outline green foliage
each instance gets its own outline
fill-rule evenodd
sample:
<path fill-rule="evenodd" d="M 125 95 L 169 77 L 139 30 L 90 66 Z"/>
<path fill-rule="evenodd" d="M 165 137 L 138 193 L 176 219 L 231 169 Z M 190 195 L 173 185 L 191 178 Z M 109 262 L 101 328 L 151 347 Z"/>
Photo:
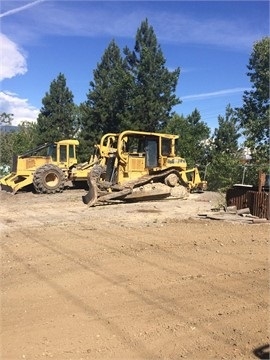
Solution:
<path fill-rule="evenodd" d="M 2 133 L 1 131 L 0 136 L 0 176 L 7 174 L 12 166 L 13 152 L 13 139 L 14 133 L 10 132 L 11 133 Z"/>
<path fill-rule="evenodd" d="M 81 131 L 79 136 L 83 150 L 82 156 L 85 157 L 86 153 L 89 158 L 89 152 L 92 151 L 93 145 L 106 133 L 112 132 L 117 133 L 131 127 L 130 116 L 128 110 L 128 104 L 132 86 L 132 79 L 126 68 L 123 59 L 121 58 L 120 49 L 113 40 L 105 51 L 103 56 L 94 73 L 94 80 L 90 82 L 90 89 L 87 95 L 87 101 L 81 105 L 80 109 L 81 115 Z"/>
<path fill-rule="evenodd" d="M 0 177 L 7 174 L 9 171 L 12 165 L 13 151 L 13 142 L 11 141 L 13 136 L 13 132 L 4 132 L 0 131 Z M 13 118 L 13 114 L 8 114 L 4 112 L 0 114 L 0 125 L 12 125 Z"/>
<path fill-rule="evenodd" d="M 214 130 L 213 140 L 214 148 L 214 155 L 217 155 L 219 153 L 236 153 L 238 150 L 238 140 L 241 135 L 240 135 L 237 123 L 237 120 L 235 116 L 235 112 L 229 104 L 226 109 L 225 117 L 218 115 L 218 121 L 219 127 Z"/>
<path fill-rule="evenodd" d="M 73 100 L 73 95 L 66 85 L 66 80 L 64 75 L 61 72 L 56 79 L 51 82 L 49 92 L 47 92 L 42 100 L 43 105 L 37 120 L 37 131 L 38 143 L 40 144 L 48 142 L 58 141 L 64 139 L 73 138 L 78 130 L 77 121 L 75 114 L 75 106 Z"/>
<path fill-rule="evenodd" d="M 242 178 L 243 167 L 242 167 L 237 154 L 232 154 L 228 153 L 219 153 L 214 156 L 212 160 L 207 169 L 207 176 L 206 178 L 208 182 L 208 189 L 214 191 L 218 190 L 223 192 L 236 183 L 240 183 Z"/>
<path fill-rule="evenodd" d="M 145 19 L 141 24 L 137 31 L 133 50 L 124 47 L 122 58 L 121 51 L 113 39 L 110 43 L 93 73 L 93 79 L 90 83 L 86 101 L 78 106 L 73 103 L 73 95 L 67 86 L 65 76 L 61 73 L 51 82 L 49 90 L 42 100 L 42 106 L 36 124 L 22 123 L 16 132 L 0 133 L 0 171 L 11 165 L 13 154 L 21 154 L 41 143 L 76 137 L 80 140 L 79 161 L 87 161 L 94 150 L 94 146 L 105 133 L 116 133 L 129 129 L 154 132 L 158 131 L 180 135 L 176 149 L 179 155 L 185 158 L 189 168 L 198 164 L 199 168 L 207 170 L 206 177 L 209 189 L 224 191 L 235 183 L 257 184 L 259 170 L 268 171 L 269 163 L 269 52 L 270 38 L 266 37 L 255 43 L 249 61 L 247 74 L 252 84 L 252 90 L 244 92 L 242 108 L 233 109 L 228 105 L 224 116 L 218 116 L 218 126 L 210 138 L 210 129 L 202 119 L 197 108 L 188 117 L 172 113 L 172 108 L 182 102 L 176 97 L 175 92 L 180 73 L 180 67 L 170 72 L 166 67 L 166 62 L 153 28 Z M 253 159 L 248 165 L 242 162 L 242 152 L 237 148 L 241 129 L 245 138 L 244 146 L 251 150 Z M 12 114 L 1 113 L 0 118 L 0 125 L 11 125 L 13 118 Z"/>
<path fill-rule="evenodd" d="M 14 132 L 14 141 L 13 145 L 14 153 L 17 154 L 22 154 L 27 151 L 37 146 L 36 140 L 37 136 L 36 134 L 37 128 L 37 124 L 35 123 L 25 122 L 21 122 L 18 127 L 18 131 Z"/>
<path fill-rule="evenodd" d="M 22 154 L 28 150 L 36 146 L 36 124 L 31 123 L 27 122 L 22 122 L 18 127 L 17 131 L 10 132 L 6 132 L 0 133 L 0 174 L 1 176 L 6 174 L 12 166 L 13 160 L 13 156 L 16 155 Z"/>
<path fill-rule="evenodd" d="M 202 166 L 202 167 L 206 165 L 207 161 L 207 153 L 205 148 L 207 143 L 207 140 L 210 136 L 210 128 L 201 120 L 201 116 L 198 110 L 196 108 L 192 113 L 192 114 L 185 117 L 182 114 L 181 116 L 174 114 L 172 118 L 168 123 L 165 130 L 168 133 L 179 135 L 179 139 L 176 148 L 179 155 L 185 158 L 189 167 L 193 167 L 196 163 Z"/>
<path fill-rule="evenodd" d="M 164 129 L 171 116 L 172 107 L 180 103 L 180 101 L 175 95 L 176 87 L 180 73 L 179 68 L 171 72 L 165 67 L 165 60 L 160 45 L 158 45 L 156 36 L 153 27 L 148 24 L 148 19 L 142 22 L 140 27 L 137 31 L 134 50 L 130 51 L 127 47 L 124 49 L 125 59 L 129 70 L 133 77 L 134 83 L 133 92 L 130 99 L 130 111 L 132 119 L 133 128 L 145 131 L 159 131 Z"/>
<path fill-rule="evenodd" d="M 218 128 L 214 129 L 214 134 L 211 140 L 211 150 L 208 157 L 209 165 L 207 171 L 208 190 L 217 190 L 224 191 L 235 183 L 241 182 L 241 175 L 243 168 L 241 164 L 241 154 L 238 149 L 238 140 L 240 136 L 234 111 L 229 104 L 226 108 L 225 117 L 219 116 L 218 119 Z"/>
<path fill-rule="evenodd" d="M 269 163 L 269 107 L 270 103 L 269 94 L 269 58 L 270 38 L 266 37 L 255 43 L 249 61 L 247 74 L 250 78 L 252 85 L 252 90 L 244 92 L 243 100 L 243 104 L 242 108 L 237 109 L 239 121 L 244 130 L 243 133 L 246 137 L 245 146 L 251 149 L 253 158 L 257 164 L 262 166 Z"/>
<path fill-rule="evenodd" d="M 13 114 L 8 114 L 4 112 L 0 114 L 0 125 L 11 125 L 12 123 L 13 118 Z"/>
<path fill-rule="evenodd" d="M 179 68 L 170 73 L 165 67 L 165 60 L 152 27 L 148 25 L 148 21 L 144 20 L 137 32 L 134 51 L 130 51 L 127 47 L 123 50 L 126 57 L 122 58 L 120 50 L 114 40 L 110 42 L 94 72 L 87 97 L 87 101 L 80 105 L 81 121 L 81 127 L 79 135 L 81 146 L 80 155 L 81 159 L 87 160 L 95 144 L 99 141 L 102 135 L 112 132 L 117 133 L 128 129 L 148 131 L 158 131 L 164 128 L 171 116 L 171 108 L 180 102 L 174 94 L 180 72 Z"/>

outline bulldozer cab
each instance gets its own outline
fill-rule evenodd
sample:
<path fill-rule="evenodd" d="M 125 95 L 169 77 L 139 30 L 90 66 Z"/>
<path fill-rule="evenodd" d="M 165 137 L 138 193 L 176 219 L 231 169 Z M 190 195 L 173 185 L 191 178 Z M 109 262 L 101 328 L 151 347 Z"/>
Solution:
<path fill-rule="evenodd" d="M 110 159 L 110 166 L 106 168 L 108 173 L 106 177 L 107 182 L 112 180 L 111 174 L 114 168 L 117 168 L 115 181 L 119 183 L 145 175 L 150 173 L 164 170 L 171 167 L 177 167 L 182 170 L 186 170 L 186 161 L 175 154 L 175 146 L 178 136 L 176 135 L 156 133 L 150 133 L 138 131 L 125 131 L 117 135 L 117 150 L 114 155 L 114 159 Z"/>
<path fill-rule="evenodd" d="M 149 133 L 137 131 L 126 131 L 118 135 L 118 142 L 118 148 L 117 148 L 119 156 L 124 158 L 128 155 L 133 156 L 137 155 L 140 156 L 145 156 L 146 160 L 146 167 L 149 168 L 162 167 L 162 158 L 175 157 L 175 146 L 178 136 L 176 135 L 156 133 Z"/>
<path fill-rule="evenodd" d="M 159 159 L 158 152 L 159 154 L 158 147 L 158 139 L 156 138 L 146 137 L 141 135 L 135 134 L 131 134 L 123 138 L 123 152 L 127 159 L 130 159 L 138 157 L 146 159 L 143 163 L 143 168 L 154 168 L 158 166 L 158 157 Z"/>
<path fill-rule="evenodd" d="M 189 190 L 197 188 L 201 189 L 205 186 L 201 181 L 197 167 L 187 170 L 187 165 L 186 160 L 176 154 L 175 150 L 176 146 L 176 140 L 180 137 L 177 135 L 127 130 L 112 136 L 113 147 L 102 147 L 103 140 L 109 140 L 110 136 L 104 136 L 100 144 L 102 161 L 91 169 L 87 177 L 89 189 L 88 193 L 82 197 L 84 203 L 93 206 L 98 202 L 104 202 L 114 200 L 124 200 L 145 199 L 170 196 L 172 188 L 176 189 L 175 193 L 181 192 L 181 186 L 185 188 L 185 193 Z"/>
<path fill-rule="evenodd" d="M 145 157 L 146 163 L 145 161 L 146 168 L 154 168 L 158 166 L 158 143 L 157 139 L 152 138 L 154 139 L 149 138 L 151 139 L 145 139 Z"/>

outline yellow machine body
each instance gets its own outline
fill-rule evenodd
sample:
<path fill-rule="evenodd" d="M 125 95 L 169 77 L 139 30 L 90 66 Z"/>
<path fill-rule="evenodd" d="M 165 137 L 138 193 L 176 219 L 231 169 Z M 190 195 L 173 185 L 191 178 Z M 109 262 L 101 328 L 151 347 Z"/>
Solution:
<path fill-rule="evenodd" d="M 77 164 L 77 158 L 76 149 L 79 144 L 79 141 L 74 139 L 69 139 L 67 140 L 63 140 L 49 144 L 44 144 L 21 155 L 15 156 L 13 162 L 13 167 L 11 173 L 0 179 L 1 189 L 13 193 L 27 186 L 37 182 L 36 188 L 37 192 L 50 193 L 58 192 L 63 190 L 65 181 L 70 181 L 74 182 L 79 181 L 87 181 L 87 176 L 89 169 L 93 164 L 89 162 L 84 164 Z"/>
<path fill-rule="evenodd" d="M 84 203 L 92 205 L 99 201 L 105 201 L 112 199 L 122 199 L 126 200 L 131 198 L 135 199 L 135 195 L 141 198 L 149 196 L 146 191 L 140 195 L 137 188 L 143 188 L 146 184 L 155 183 L 155 191 L 157 195 L 157 183 L 167 185 L 167 189 L 163 188 L 160 196 L 170 193 L 168 187 L 184 186 L 188 191 L 197 190 L 202 191 L 206 189 L 206 182 L 201 181 L 198 168 L 187 169 L 187 164 L 185 159 L 175 154 L 176 140 L 180 137 L 176 135 L 136 131 L 127 130 L 119 134 L 104 135 L 103 139 L 111 140 L 110 144 L 104 147 L 103 141 L 101 140 L 99 147 L 102 160 L 95 166 L 91 168 L 88 177 L 89 192 L 83 199 Z"/>

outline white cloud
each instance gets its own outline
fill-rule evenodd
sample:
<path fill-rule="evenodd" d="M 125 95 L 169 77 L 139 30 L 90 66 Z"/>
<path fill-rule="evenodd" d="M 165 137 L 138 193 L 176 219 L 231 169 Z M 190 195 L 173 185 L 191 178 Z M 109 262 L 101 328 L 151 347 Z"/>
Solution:
<path fill-rule="evenodd" d="M 13 114 L 14 116 L 14 120 L 11 125 L 17 125 L 23 121 L 34 122 L 36 121 L 39 111 L 40 110 L 34 107 L 29 104 L 28 99 L 23 99 L 19 97 L 18 96 L 18 95 L 14 93 L 1 91 L 0 94 L 0 104 L 1 112 L 5 112 L 9 114 Z"/>
<path fill-rule="evenodd" d="M 121 7 L 113 6 L 107 8 L 103 6 L 99 7 L 93 6 L 90 1 L 86 9 L 82 9 L 78 6 L 71 12 L 65 3 L 58 3 L 54 9 L 50 8 L 48 16 L 44 16 L 41 20 L 46 22 L 43 27 L 45 29 L 49 28 L 53 33 L 55 32 L 64 35 L 68 34 L 92 36 L 96 36 L 105 35 L 113 37 L 126 37 L 133 38 L 139 26 L 141 21 L 147 17 L 149 22 L 153 26 L 159 40 L 166 43 L 191 44 L 208 44 L 220 47 L 226 47 L 238 49 L 250 49 L 251 44 L 256 40 L 260 39 L 264 33 L 262 29 L 267 30 L 263 24 L 257 29 L 253 27 L 245 17 L 234 19 L 221 18 L 216 16 L 204 18 L 196 14 L 190 15 L 179 10 L 175 12 L 173 7 L 168 6 L 166 10 L 154 10 L 152 6 L 143 5 L 139 6 L 135 2 L 131 2 L 128 6 L 129 11 L 123 11 Z M 36 8 L 39 12 L 44 11 L 49 8 L 49 4 L 44 4 L 44 6 Z"/>
<path fill-rule="evenodd" d="M 22 43 L 36 40 L 44 35 L 77 36 L 86 36 L 93 37 L 108 36 L 112 38 L 133 38 L 142 20 L 148 17 L 149 23 L 153 26 L 160 43 L 190 44 L 208 44 L 216 46 L 244 50 L 250 49 L 253 43 L 269 33 L 267 25 L 263 22 L 254 27 L 253 22 L 259 20 L 246 17 L 245 13 L 241 14 L 236 18 L 217 15 L 201 16 L 195 10 L 193 14 L 181 10 L 180 5 L 176 7 L 177 2 L 173 2 L 173 7 L 169 6 L 165 9 L 154 9 L 151 4 L 142 1 L 139 6 L 136 1 L 126 1 L 125 5 L 121 6 L 115 1 L 104 2 L 90 1 L 83 1 L 79 7 L 75 1 L 52 1 L 38 0 L 23 6 L 4 12 L 2 16 L 12 15 L 23 10 L 23 29 L 20 21 L 12 24 L 7 21 L 5 27 L 13 37 Z M 22 19 L 19 13 L 18 19 Z"/>
<path fill-rule="evenodd" d="M 27 72 L 27 68 L 26 57 L 22 50 L 19 49 L 18 46 L 5 35 L 0 33 L 1 53 L 2 63 L 0 69 L 0 81 L 12 78 L 18 75 L 22 75 Z M 12 125 L 17 125 L 23 121 L 27 121 L 31 122 L 36 121 L 39 111 L 39 110 L 29 104 L 28 99 L 20 98 L 17 94 L 7 91 L 0 91 L 0 105 L 1 113 L 4 112 L 14 115 Z"/>
<path fill-rule="evenodd" d="M 10 15 L 15 14 L 19 12 L 27 9 L 37 4 L 46 1 L 44 0 L 37 0 L 33 2 L 27 4 L 13 9 L 5 12 L 1 14 L 0 13 L 0 18 Z"/>
<path fill-rule="evenodd" d="M 4 79 L 11 78 L 17 75 L 21 75 L 26 73 L 27 71 L 26 57 L 16 44 L 3 34 L 0 33 L 1 53 L 1 59 L 2 63 L 0 69 L 0 82 Z"/>
<path fill-rule="evenodd" d="M 220 90 L 213 92 L 197 94 L 190 95 L 184 96 L 181 97 L 181 100 L 189 101 L 190 100 L 200 100 L 212 98 L 212 97 L 223 96 L 239 93 L 243 93 L 245 91 L 251 90 L 248 88 L 233 88 L 231 89 L 226 89 Z"/>

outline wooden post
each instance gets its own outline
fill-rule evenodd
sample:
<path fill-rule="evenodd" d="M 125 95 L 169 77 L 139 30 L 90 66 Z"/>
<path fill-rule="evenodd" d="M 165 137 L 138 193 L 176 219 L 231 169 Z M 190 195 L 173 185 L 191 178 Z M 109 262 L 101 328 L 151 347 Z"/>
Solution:
<path fill-rule="evenodd" d="M 264 173 L 260 170 L 259 172 L 258 187 L 258 192 L 260 193 L 262 192 L 262 188 L 265 184 L 266 178 L 266 174 Z"/>

